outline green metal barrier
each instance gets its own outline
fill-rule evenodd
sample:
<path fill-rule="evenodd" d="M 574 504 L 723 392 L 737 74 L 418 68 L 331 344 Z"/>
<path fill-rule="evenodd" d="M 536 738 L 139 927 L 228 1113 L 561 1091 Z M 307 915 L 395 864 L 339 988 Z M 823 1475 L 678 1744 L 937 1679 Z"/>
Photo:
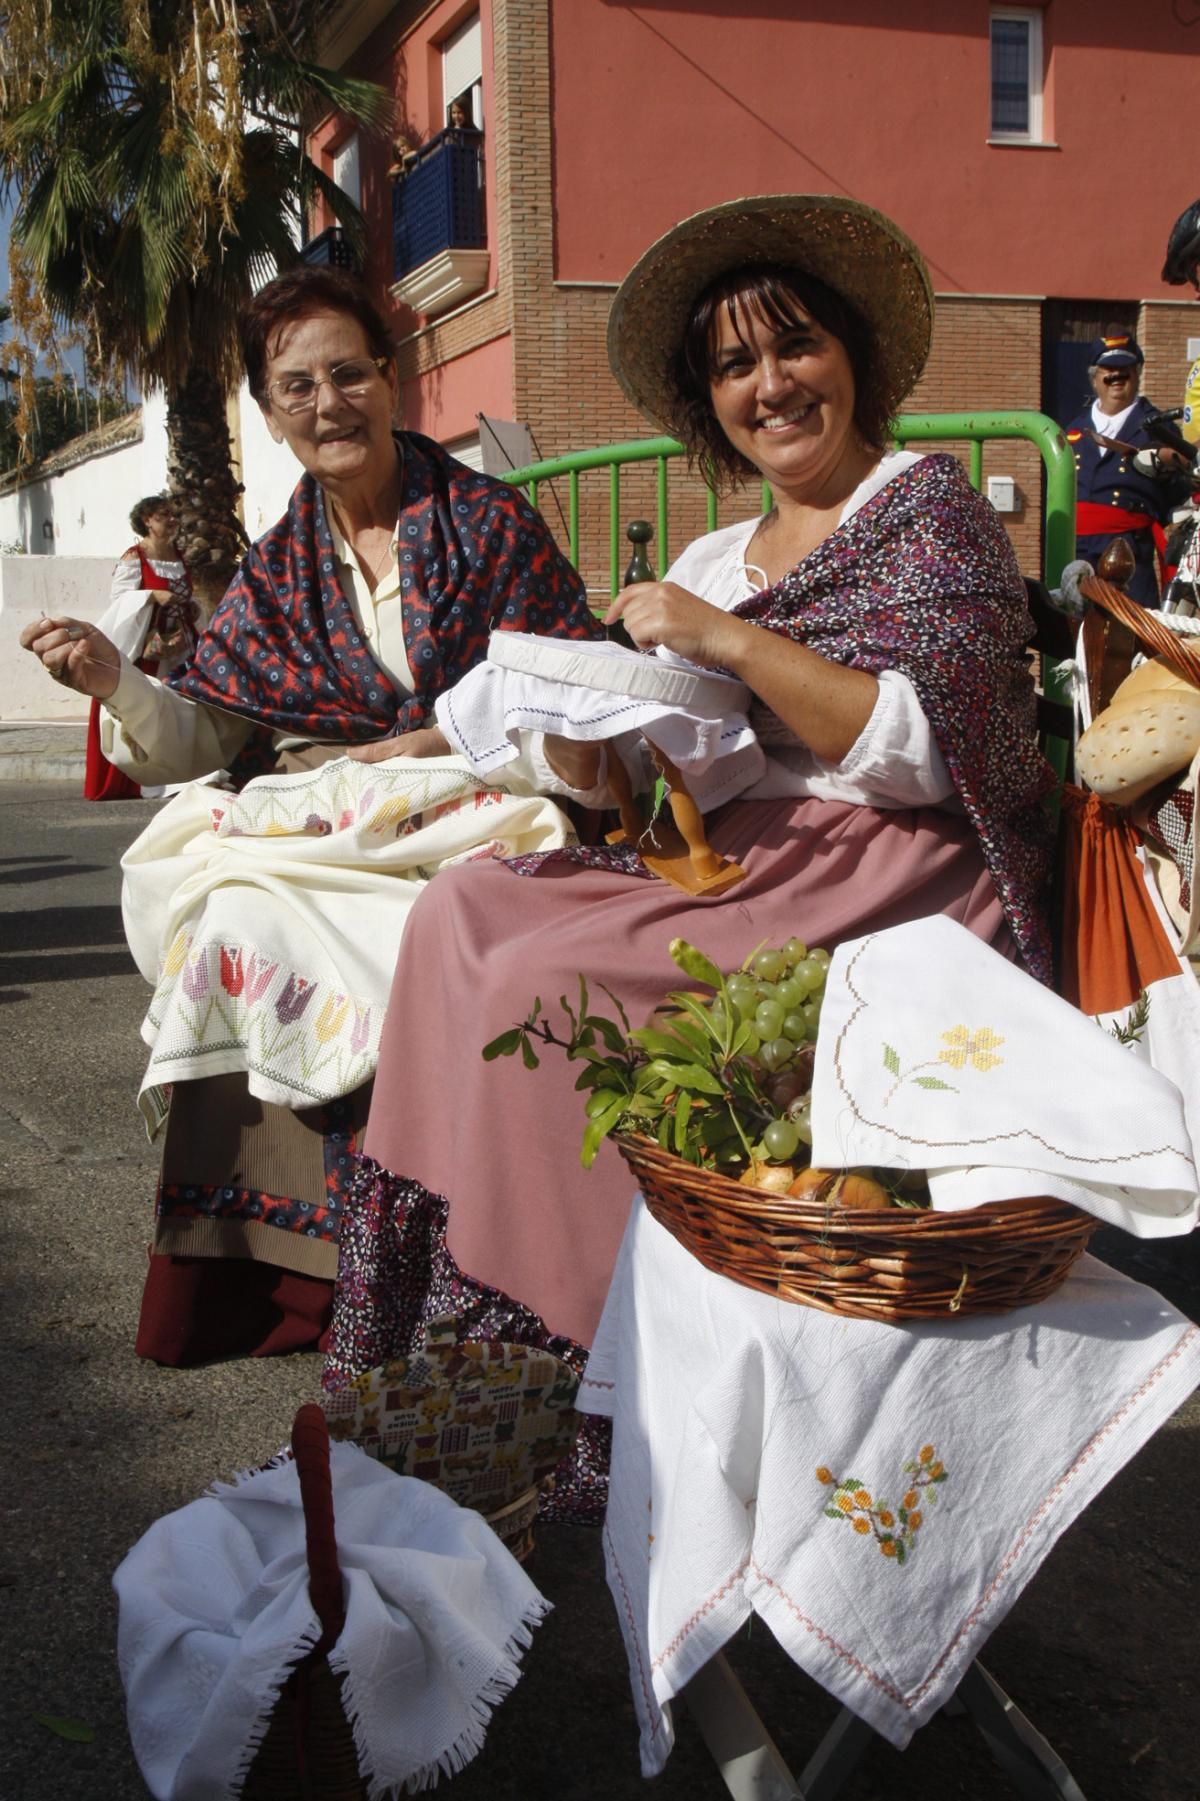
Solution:
<path fill-rule="evenodd" d="M 990 440 L 1021 439 L 1035 444 L 1042 458 L 1046 478 L 1044 528 L 1043 580 L 1056 587 L 1063 565 L 1072 557 L 1074 545 L 1075 465 L 1061 430 L 1048 416 L 1030 411 L 912 415 L 896 421 L 896 444 L 969 442 L 970 446 L 969 476 L 976 489 L 982 486 L 983 445 Z M 656 563 L 660 579 L 671 561 L 668 492 L 668 462 L 684 453 L 677 440 L 665 436 L 596 448 L 542 461 L 510 473 L 505 479 L 526 489 L 532 505 L 538 506 L 541 485 L 562 477 L 568 480 L 568 555 L 576 565 L 579 555 L 580 475 L 607 468 L 609 479 L 609 583 L 612 596 L 619 591 L 622 554 L 621 470 L 629 465 L 652 462 L 656 465 Z M 707 506 L 709 530 L 717 524 L 717 499 L 710 490 Z M 770 505 L 769 490 L 764 483 L 762 501 L 764 512 Z"/>

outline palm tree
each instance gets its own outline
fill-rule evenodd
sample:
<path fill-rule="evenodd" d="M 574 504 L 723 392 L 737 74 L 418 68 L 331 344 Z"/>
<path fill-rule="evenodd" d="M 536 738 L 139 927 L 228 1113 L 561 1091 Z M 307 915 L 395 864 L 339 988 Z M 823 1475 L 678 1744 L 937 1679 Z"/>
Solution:
<path fill-rule="evenodd" d="M 243 303 L 267 277 L 297 261 L 296 232 L 318 194 L 361 246 L 362 216 L 302 149 L 304 123 L 335 108 L 369 129 L 386 130 L 393 106 L 382 88 L 323 68 L 314 58 L 312 0 L 3 0 L 4 32 L 0 39 L 0 177 L 18 202 L 12 225 L 12 310 L 32 355 L 65 326 L 83 331 L 96 366 L 166 392 L 170 486 L 182 521 L 182 548 L 199 586 L 220 592 L 233 572 L 242 541 L 225 408 L 240 376 L 236 321 Z"/>

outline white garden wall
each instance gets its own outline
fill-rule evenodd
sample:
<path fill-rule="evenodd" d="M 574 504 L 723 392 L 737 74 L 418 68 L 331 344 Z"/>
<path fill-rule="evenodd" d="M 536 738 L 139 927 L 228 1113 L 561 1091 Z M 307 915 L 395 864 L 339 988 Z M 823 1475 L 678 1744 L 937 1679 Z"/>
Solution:
<path fill-rule="evenodd" d="M 0 723 L 85 719 L 86 702 L 52 683 L 16 641 L 24 625 L 45 612 L 94 620 L 107 608 L 113 564 L 133 539 L 128 514 L 136 500 L 166 486 L 166 419 L 164 398 L 158 394 L 143 404 L 138 435 L 115 448 L 98 451 L 54 474 L 0 495 L 0 546 L 20 545 L 24 554 L 0 555 Z M 280 519 L 301 471 L 290 451 L 271 440 L 259 409 L 244 386 L 239 397 L 240 447 L 245 525 L 252 540 Z"/>

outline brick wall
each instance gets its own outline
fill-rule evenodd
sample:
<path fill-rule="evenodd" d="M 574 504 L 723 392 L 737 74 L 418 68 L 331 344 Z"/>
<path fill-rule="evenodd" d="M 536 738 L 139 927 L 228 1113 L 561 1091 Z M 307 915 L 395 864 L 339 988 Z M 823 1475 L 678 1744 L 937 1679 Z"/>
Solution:
<path fill-rule="evenodd" d="M 1187 353 L 1188 338 L 1200 338 L 1200 307 L 1194 302 L 1143 302 L 1139 315 L 1138 338 L 1146 358 L 1141 389 L 1155 405 L 1166 408 L 1182 405 L 1185 380 L 1191 361 Z"/>
<path fill-rule="evenodd" d="M 934 339 L 927 368 L 903 411 L 913 413 L 1028 410 L 1041 407 L 1041 306 L 1037 300 L 977 298 L 954 295 L 937 298 Z M 1027 574 L 1038 574 L 1041 564 L 1042 466 L 1039 450 L 1023 440 L 994 442 L 984 447 L 984 482 L 988 475 L 1011 475 L 1016 481 L 1018 512 L 1001 516 L 1012 538 L 1020 566 Z M 944 445 L 967 461 L 967 447 Z"/>

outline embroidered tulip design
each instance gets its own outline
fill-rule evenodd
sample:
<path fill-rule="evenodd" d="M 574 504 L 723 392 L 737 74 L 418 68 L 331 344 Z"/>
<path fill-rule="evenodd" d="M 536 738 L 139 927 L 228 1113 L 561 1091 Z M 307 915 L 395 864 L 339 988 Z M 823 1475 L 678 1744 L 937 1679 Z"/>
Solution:
<path fill-rule="evenodd" d="M 277 1017 L 281 1024 L 291 1023 L 301 1017 L 312 998 L 315 983 L 290 975 L 275 1003 Z"/>
<path fill-rule="evenodd" d="M 220 952 L 220 983 L 227 993 L 236 998 L 242 994 L 245 983 L 245 974 L 243 962 L 244 953 L 240 947 L 230 950 L 222 946 Z"/>
<path fill-rule="evenodd" d="M 163 968 L 164 976 L 175 976 L 182 968 L 192 941 L 185 932 L 181 931 L 175 937 L 168 951 Z"/>
<path fill-rule="evenodd" d="M 206 950 L 202 950 L 196 957 L 189 957 L 182 970 L 182 981 L 184 989 L 191 1000 L 199 1000 L 209 989 L 209 974 Z"/>
<path fill-rule="evenodd" d="M 350 1035 L 350 1046 L 353 1053 L 358 1056 L 365 1048 L 369 1038 L 370 1031 L 371 1009 L 367 1008 L 361 1013 L 356 1006 L 354 1023 Z"/>
<path fill-rule="evenodd" d="M 334 995 L 327 998 L 317 1016 L 314 1027 L 318 1040 L 324 1044 L 337 1036 L 341 1031 L 349 1010 L 349 1001 L 343 995 Z"/>
<path fill-rule="evenodd" d="M 276 963 L 265 963 L 259 960 L 256 954 L 252 953 L 247 964 L 244 982 L 244 989 L 246 1004 L 253 1005 L 261 998 L 275 974 L 278 967 Z"/>

